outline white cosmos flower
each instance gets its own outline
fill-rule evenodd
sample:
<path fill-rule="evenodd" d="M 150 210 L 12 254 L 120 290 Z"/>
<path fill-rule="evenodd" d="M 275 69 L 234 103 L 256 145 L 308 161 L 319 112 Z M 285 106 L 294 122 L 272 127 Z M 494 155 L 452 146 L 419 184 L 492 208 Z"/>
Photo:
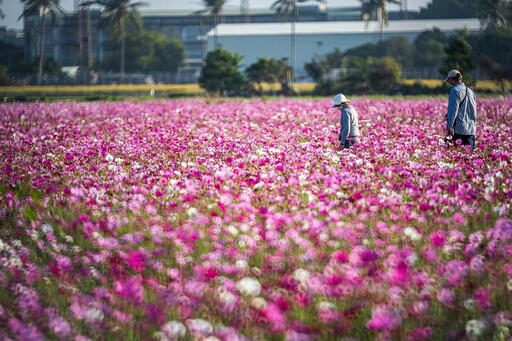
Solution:
<path fill-rule="evenodd" d="M 317 308 L 319 311 L 326 310 L 333 310 L 335 309 L 335 305 L 331 302 L 326 301 L 322 301 L 317 304 Z"/>
<path fill-rule="evenodd" d="M 311 275 L 311 273 L 305 269 L 299 268 L 293 272 L 293 278 L 298 282 L 302 284 L 306 284 L 309 279 Z"/>
<path fill-rule="evenodd" d="M 221 341 L 220 339 L 215 336 L 209 336 L 205 338 L 204 341 Z"/>
<path fill-rule="evenodd" d="M 410 240 L 414 241 L 418 241 L 422 239 L 422 235 L 413 227 L 406 227 L 403 232 Z"/>
<path fill-rule="evenodd" d="M 49 224 L 43 224 L 42 226 L 42 230 L 45 234 L 52 233 L 53 233 L 53 227 Z"/>
<path fill-rule="evenodd" d="M 254 308 L 259 309 L 263 309 L 267 304 L 266 300 L 264 298 L 260 297 L 254 297 L 251 302 L 251 304 Z"/>
<path fill-rule="evenodd" d="M 235 302 L 236 300 L 236 296 L 230 292 L 226 290 L 222 290 L 219 295 L 219 300 L 224 304 L 228 305 Z"/>
<path fill-rule="evenodd" d="M 168 337 L 172 339 L 174 339 L 180 337 L 184 337 L 186 334 L 186 328 L 184 324 L 180 322 L 176 321 L 169 321 L 166 323 L 161 327 L 161 331 Z"/>
<path fill-rule="evenodd" d="M 198 318 L 196 319 L 187 319 L 186 324 L 192 334 L 199 334 L 205 336 L 211 334 L 213 331 L 213 327 L 211 323 L 203 319 Z"/>
<path fill-rule="evenodd" d="M 485 328 L 485 323 L 479 320 L 474 319 L 467 322 L 465 327 L 466 333 L 467 336 L 471 339 L 475 339 L 479 336 L 481 335 Z"/>
<path fill-rule="evenodd" d="M 473 310 L 475 308 L 476 302 L 474 299 L 466 299 L 463 304 L 464 307 L 468 310 Z"/>
<path fill-rule="evenodd" d="M 100 310 L 96 308 L 91 308 L 86 311 L 85 316 L 88 321 L 99 321 L 103 320 L 104 316 L 104 313 Z"/>
<path fill-rule="evenodd" d="M 507 283 L 507 289 L 510 291 L 512 291 L 512 279 L 510 279 Z"/>
<path fill-rule="evenodd" d="M 153 333 L 153 340 L 162 341 L 169 341 L 170 339 L 165 333 L 161 331 L 156 331 L 158 332 Z"/>
<path fill-rule="evenodd" d="M 238 269 L 243 270 L 247 269 L 248 267 L 249 266 L 247 261 L 242 259 L 238 260 L 237 260 L 235 264 Z"/>
<path fill-rule="evenodd" d="M 236 286 L 238 290 L 242 295 L 247 296 L 257 296 L 260 294 L 261 290 L 261 285 L 258 280 L 255 279 L 250 277 L 245 277 L 243 278 L 237 282 Z"/>
<path fill-rule="evenodd" d="M 187 214 L 189 217 L 193 217 L 197 216 L 198 212 L 197 208 L 191 207 L 187 210 Z"/>

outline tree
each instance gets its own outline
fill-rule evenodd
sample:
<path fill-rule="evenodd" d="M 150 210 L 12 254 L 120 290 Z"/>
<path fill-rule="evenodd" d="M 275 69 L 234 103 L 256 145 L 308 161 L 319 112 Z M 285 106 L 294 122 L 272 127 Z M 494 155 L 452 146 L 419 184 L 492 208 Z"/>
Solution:
<path fill-rule="evenodd" d="M 478 0 L 477 3 L 477 12 L 483 28 L 487 28 L 491 30 L 496 31 L 510 26 L 512 18 L 512 2 L 509 0 Z"/>
<path fill-rule="evenodd" d="M 424 31 L 418 35 L 414 41 L 414 51 L 415 49 L 413 60 L 414 65 L 419 66 L 440 66 L 446 58 L 446 53 L 444 50 L 448 40 L 447 36 L 438 28 L 434 27 L 433 29 Z"/>
<path fill-rule="evenodd" d="M 0 6 L 0 18 L 3 19 L 5 18 L 5 13 L 1 8 Z M 3 0 L 0 0 L 0 5 L 3 4 Z"/>
<path fill-rule="evenodd" d="M 103 22 L 113 27 L 113 33 L 119 36 L 121 45 L 120 50 L 120 83 L 124 82 L 123 81 L 125 70 L 125 49 L 126 51 L 125 43 L 126 39 L 125 35 L 126 31 L 126 21 L 128 19 L 140 29 L 142 28 L 142 21 L 137 12 L 138 7 L 146 6 L 149 4 L 141 1 L 131 2 L 131 0 L 92 0 L 84 2 L 84 5 L 96 4 L 102 7 L 102 16 Z"/>
<path fill-rule="evenodd" d="M 183 60 L 184 50 L 183 44 L 181 40 L 169 38 L 162 34 L 157 32 L 144 30 L 132 32 L 127 35 L 126 42 L 127 51 L 126 56 L 127 61 L 125 66 L 127 71 L 166 71 L 175 72 L 178 68 Z M 103 67 L 107 69 L 119 69 L 119 49 L 115 48 L 112 53 L 108 55 L 104 63 Z M 114 43 L 119 45 L 119 42 Z"/>
<path fill-rule="evenodd" d="M 343 71 L 340 75 L 339 81 L 336 84 L 336 92 L 346 89 L 350 89 L 351 93 L 356 94 L 363 94 L 374 93 L 387 94 L 401 82 L 401 65 L 391 57 L 375 58 L 370 57 L 366 58 L 349 56 L 344 58 L 343 65 Z"/>
<path fill-rule="evenodd" d="M 399 84 L 402 76 L 402 72 L 400 64 L 391 57 L 386 57 L 379 59 L 375 60 L 370 66 L 369 79 L 370 86 L 372 90 L 378 93 L 389 94 L 391 90 Z"/>
<path fill-rule="evenodd" d="M 46 16 L 50 15 L 52 19 L 52 25 L 55 25 L 57 13 L 65 14 L 64 10 L 60 4 L 60 0 L 20 0 L 24 6 L 23 12 L 18 19 L 25 18 L 30 16 L 39 14 L 41 18 L 40 23 L 40 30 L 41 34 L 39 48 L 39 66 L 38 70 L 37 83 L 41 84 L 42 80 L 44 60 L 45 37 L 46 23 Z"/>
<path fill-rule="evenodd" d="M 39 58 L 35 58 L 27 62 L 23 61 L 12 66 L 9 70 L 10 73 L 34 73 L 38 71 L 40 63 Z M 43 73 L 48 74 L 57 74 L 61 72 L 62 66 L 56 61 L 52 58 L 45 58 L 43 66 Z"/>
<path fill-rule="evenodd" d="M 289 83 L 288 75 L 290 71 L 290 67 L 287 62 L 287 58 L 283 58 L 279 60 L 272 58 L 259 58 L 256 63 L 252 64 L 244 71 L 248 79 L 256 84 L 257 89 L 256 91 L 261 95 L 263 92 L 263 83 L 271 83 L 269 84 L 277 83 L 281 84 L 281 88 L 284 93 L 290 92 L 286 85 Z"/>
<path fill-rule="evenodd" d="M 387 4 L 398 4 L 402 3 L 398 0 L 360 0 L 362 5 L 362 14 L 363 20 L 367 23 L 375 17 L 379 23 L 380 31 L 380 42 L 383 38 L 384 25 L 387 25 L 388 21 L 388 17 Z"/>
<path fill-rule="evenodd" d="M 217 25 L 219 22 L 220 15 L 222 12 L 223 7 L 227 1 L 228 0 L 202 0 L 204 5 L 206 8 L 206 12 L 210 14 L 213 17 L 214 21 L 213 25 L 214 27 L 214 49 L 218 49 L 218 42 Z"/>
<path fill-rule="evenodd" d="M 387 56 L 391 57 L 397 61 L 403 66 L 408 66 L 412 65 L 414 51 L 414 47 L 406 37 L 390 37 L 389 39 L 377 42 L 376 44 L 372 43 L 368 43 L 355 48 L 349 49 L 345 52 L 344 56 L 374 57 L 382 58 Z"/>
<path fill-rule="evenodd" d="M 507 85 L 507 81 L 512 81 L 512 28 L 497 30 L 486 30 L 482 32 L 477 36 L 472 44 L 474 51 L 473 55 L 478 57 L 476 61 L 482 70 L 493 80 L 500 86 L 502 93 L 504 93 Z"/>
<path fill-rule="evenodd" d="M 344 58 L 343 68 L 345 71 L 340 74 L 340 80 L 337 84 L 337 88 L 341 91 L 344 89 L 350 89 L 353 94 L 366 94 L 371 93 L 371 87 L 369 82 L 370 70 L 370 66 L 373 62 L 373 58 L 351 57 Z"/>
<path fill-rule="evenodd" d="M 23 47 L 20 47 L 6 42 L 0 41 L 0 65 L 12 66 L 13 65 L 24 59 L 24 51 Z"/>
<path fill-rule="evenodd" d="M 470 84 L 472 80 L 470 74 L 473 68 L 472 61 L 472 48 L 468 41 L 468 35 L 466 31 L 462 31 L 450 39 L 448 46 L 445 47 L 445 51 L 447 55 L 444 65 L 439 70 L 444 77 L 450 70 L 455 69 L 460 71 L 464 77 L 466 83 Z"/>
<path fill-rule="evenodd" d="M 342 66 L 343 60 L 343 54 L 337 47 L 333 51 L 323 56 L 315 56 L 310 62 L 305 64 L 305 69 L 308 74 L 314 81 L 316 83 L 314 93 L 318 95 L 327 95 L 336 92 L 336 79 Z"/>
<path fill-rule="evenodd" d="M 278 16 L 283 19 L 290 16 L 291 28 L 291 48 L 290 52 L 291 68 L 292 78 L 294 78 L 295 64 L 295 40 L 296 42 L 295 25 L 296 21 L 298 20 L 299 14 L 297 3 L 303 3 L 309 0 L 275 0 L 270 7 L 271 9 L 275 9 Z M 312 0 L 319 3 L 324 3 L 326 0 Z"/>
<path fill-rule="evenodd" d="M 218 95 L 223 93 L 232 94 L 240 94 L 245 92 L 248 84 L 247 80 L 240 71 L 240 65 L 242 58 L 239 54 L 230 52 L 224 48 L 219 48 L 219 49 L 209 52 L 206 57 L 204 66 L 201 71 L 201 74 L 199 78 L 199 85 L 209 93 Z"/>
<path fill-rule="evenodd" d="M 475 17 L 477 6 L 477 2 L 481 0 L 431 0 L 426 7 L 421 8 L 417 15 L 417 19 L 444 19 L 467 18 L 471 18 Z"/>

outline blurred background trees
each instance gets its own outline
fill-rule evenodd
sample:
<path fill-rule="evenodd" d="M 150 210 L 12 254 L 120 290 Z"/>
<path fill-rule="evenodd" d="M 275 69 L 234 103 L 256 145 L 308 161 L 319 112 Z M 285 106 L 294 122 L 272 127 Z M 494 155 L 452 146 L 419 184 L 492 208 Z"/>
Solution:
<path fill-rule="evenodd" d="M 240 95 L 246 93 L 248 86 L 248 81 L 244 75 L 240 70 L 240 65 L 243 57 L 236 53 L 232 53 L 223 47 L 207 53 L 204 67 L 202 69 L 198 84 L 210 94 L 215 95 Z"/>

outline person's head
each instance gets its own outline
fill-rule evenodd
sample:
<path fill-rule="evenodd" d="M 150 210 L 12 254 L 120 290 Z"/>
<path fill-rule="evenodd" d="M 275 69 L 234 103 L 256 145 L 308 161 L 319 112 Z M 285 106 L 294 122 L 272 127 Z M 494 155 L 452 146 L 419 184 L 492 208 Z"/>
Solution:
<path fill-rule="evenodd" d="M 453 85 L 462 81 L 462 74 L 457 70 L 451 70 L 446 77 L 443 82 L 447 82 L 451 85 Z"/>
<path fill-rule="evenodd" d="M 339 108 L 348 105 L 349 101 L 342 93 L 335 95 L 333 99 L 333 108 Z"/>

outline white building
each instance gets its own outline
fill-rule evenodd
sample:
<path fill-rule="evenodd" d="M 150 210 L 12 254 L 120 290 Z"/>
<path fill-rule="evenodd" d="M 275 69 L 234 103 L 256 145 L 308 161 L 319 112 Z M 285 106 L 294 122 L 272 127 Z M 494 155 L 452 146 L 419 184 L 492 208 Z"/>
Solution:
<path fill-rule="evenodd" d="M 363 21 L 330 21 L 326 22 L 295 22 L 295 58 L 292 59 L 292 26 L 291 22 L 277 23 L 267 23 L 219 24 L 216 29 L 209 31 L 207 35 L 208 51 L 215 50 L 215 40 L 217 40 L 217 46 L 222 46 L 231 52 L 235 52 L 243 56 L 242 65 L 244 69 L 262 57 L 279 59 L 287 57 L 290 64 L 295 59 L 294 68 L 296 74 L 305 74 L 304 65 L 316 56 L 321 56 L 331 52 L 337 47 L 342 53 L 348 49 L 367 43 L 377 43 L 380 38 L 380 25 L 375 20 L 367 23 Z M 446 34 L 451 35 L 460 30 L 471 32 L 479 31 L 481 27 L 479 19 L 447 19 L 445 20 L 398 20 L 390 21 L 383 31 L 383 40 L 398 36 L 405 36 L 412 42 L 422 32 L 436 27 Z"/>

